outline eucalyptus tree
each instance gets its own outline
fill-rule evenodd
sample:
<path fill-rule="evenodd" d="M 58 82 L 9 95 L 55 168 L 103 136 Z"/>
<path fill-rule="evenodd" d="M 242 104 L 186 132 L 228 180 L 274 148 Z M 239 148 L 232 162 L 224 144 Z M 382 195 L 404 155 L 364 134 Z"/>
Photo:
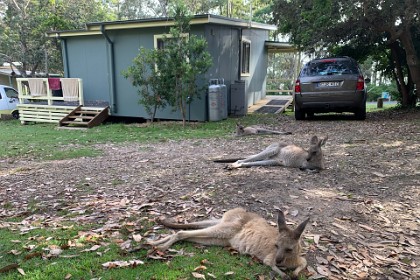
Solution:
<path fill-rule="evenodd" d="M 394 75 L 402 96 L 401 100 L 403 106 L 414 106 L 415 100 L 413 85 L 418 89 L 420 85 L 420 43 L 419 45 L 420 29 L 419 14 L 420 0 L 283 0 L 274 0 L 273 7 L 274 22 L 278 25 L 281 32 L 290 34 L 291 41 L 301 49 L 311 53 L 336 51 L 340 49 L 353 52 L 360 61 L 370 55 L 374 55 L 381 51 L 390 55 L 389 65 L 401 68 Z M 401 50 L 404 55 L 401 60 Z"/>
<path fill-rule="evenodd" d="M 112 17 L 107 11 L 101 2 L 89 0 L 5 0 L 0 2 L 4 7 L 4 14 L 0 19 L 0 55 L 6 61 L 11 63 L 20 62 L 15 64 L 23 76 L 31 75 L 40 70 L 48 72 L 55 71 L 61 72 L 62 68 L 60 54 L 61 47 L 56 40 L 49 39 L 45 36 L 46 32 L 59 29 L 63 29 L 68 30 L 82 28 L 86 22 L 99 20 L 112 19 Z"/>

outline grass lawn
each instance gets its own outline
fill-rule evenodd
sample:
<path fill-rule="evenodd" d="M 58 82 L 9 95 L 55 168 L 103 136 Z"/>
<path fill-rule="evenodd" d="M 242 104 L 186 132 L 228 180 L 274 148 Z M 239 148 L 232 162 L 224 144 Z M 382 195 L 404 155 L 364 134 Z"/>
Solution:
<path fill-rule="evenodd" d="M 193 138 L 200 139 L 219 137 L 226 137 L 232 134 L 235 128 L 235 124 L 238 119 L 230 119 L 219 122 L 193 123 L 183 128 L 181 122 L 164 122 L 146 125 L 115 123 L 108 123 L 86 130 L 76 130 L 58 129 L 56 124 L 35 123 L 26 125 L 21 125 L 19 121 L 15 120 L 0 121 L 0 143 L 0 158 L 28 157 L 43 160 L 56 160 L 86 156 L 88 157 L 97 155 L 101 152 L 95 149 L 95 144 L 107 143 L 130 142 L 148 142 L 189 139 Z M 275 119 L 268 115 L 253 115 L 240 119 L 242 124 L 246 124 L 262 123 L 275 125 Z"/>

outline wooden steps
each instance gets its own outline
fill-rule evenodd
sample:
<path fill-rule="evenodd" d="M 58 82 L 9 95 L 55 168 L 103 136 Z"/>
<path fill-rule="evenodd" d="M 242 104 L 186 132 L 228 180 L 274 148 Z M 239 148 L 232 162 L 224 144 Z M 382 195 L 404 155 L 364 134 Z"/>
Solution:
<path fill-rule="evenodd" d="M 84 107 L 80 105 L 73 110 L 59 121 L 59 127 L 81 127 L 90 128 L 98 125 L 102 123 L 109 115 L 109 107 L 102 108 L 96 107 Z"/>

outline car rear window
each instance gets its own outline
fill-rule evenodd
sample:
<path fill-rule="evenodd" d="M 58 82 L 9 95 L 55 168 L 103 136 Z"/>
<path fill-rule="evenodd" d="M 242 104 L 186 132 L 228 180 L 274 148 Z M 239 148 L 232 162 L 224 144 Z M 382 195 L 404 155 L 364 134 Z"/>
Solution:
<path fill-rule="evenodd" d="M 347 60 L 326 59 L 322 60 L 312 61 L 306 64 L 304 68 L 302 69 L 301 76 L 315 76 L 334 75 L 357 74 L 359 73 L 358 67 L 354 62 Z"/>

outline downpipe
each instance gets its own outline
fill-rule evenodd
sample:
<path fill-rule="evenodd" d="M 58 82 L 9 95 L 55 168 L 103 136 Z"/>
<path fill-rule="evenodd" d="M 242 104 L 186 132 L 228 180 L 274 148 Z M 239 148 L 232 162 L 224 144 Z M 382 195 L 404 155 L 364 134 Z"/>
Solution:
<path fill-rule="evenodd" d="M 108 43 L 109 47 L 110 47 L 109 60 L 110 64 L 109 68 L 111 73 L 109 73 L 110 79 L 111 98 L 111 102 L 109 102 L 113 105 L 111 106 L 111 110 L 113 113 L 117 113 L 117 105 L 115 99 L 116 101 L 116 93 L 115 72 L 115 60 L 114 43 L 109 37 L 105 30 L 103 23 L 100 27 L 101 32 L 104 37 Z"/>

